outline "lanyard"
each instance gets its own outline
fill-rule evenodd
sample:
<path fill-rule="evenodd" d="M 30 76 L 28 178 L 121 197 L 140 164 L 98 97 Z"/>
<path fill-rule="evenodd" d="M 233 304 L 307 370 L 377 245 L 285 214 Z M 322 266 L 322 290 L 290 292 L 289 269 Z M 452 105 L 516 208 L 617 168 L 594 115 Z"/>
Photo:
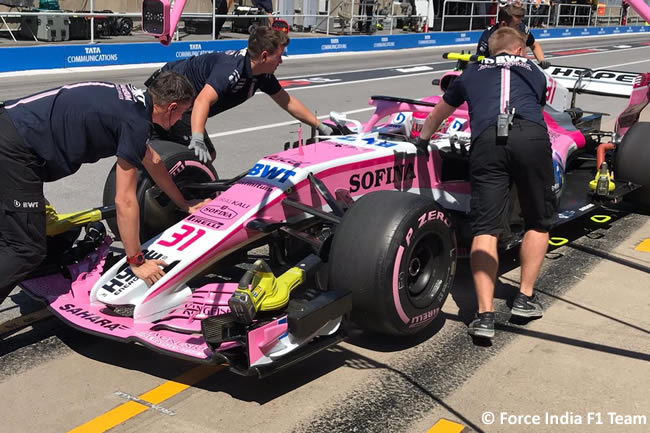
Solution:
<path fill-rule="evenodd" d="M 510 68 L 506 67 L 501 67 L 501 81 L 500 104 L 500 114 L 509 114 L 510 90 Z"/>

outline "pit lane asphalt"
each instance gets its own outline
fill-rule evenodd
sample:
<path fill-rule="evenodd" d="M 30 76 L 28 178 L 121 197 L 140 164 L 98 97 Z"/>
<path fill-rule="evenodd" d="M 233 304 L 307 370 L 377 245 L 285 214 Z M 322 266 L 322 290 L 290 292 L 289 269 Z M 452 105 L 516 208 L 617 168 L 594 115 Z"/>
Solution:
<path fill-rule="evenodd" d="M 426 338 L 400 342 L 376 336 L 354 335 L 345 343 L 263 381 L 221 373 L 160 404 L 177 412 L 173 417 L 151 410 L 117 427 L 114 431 L 290 431 L 406 431 L 432 404 L 445 404 L 443 399 L 486 361 L 497 354 L 516 334 L 507 334 L 489 348 L 473 346 L 466 335 L 465 317 L 441 316 Z M 161 356 L 140 347 L 109 342 L 71 330 L 52 318 L 0 342 L 0 390 L 8 403 L 0 412 L 8 431 L 67 431 L 124 402 L 116 391 L 137 395 L 192 368 L 193 364 Z M 252 101 L 210 120 L 207 126 L 220 150 L 215 166 L 223 177 L 244 171 L 262 155 L 279 151 L 284 141 L 296 139 L 295 126 L 263 127 L 291 120 L 264 95 L 257 95 Z M 293 94 L 321 114 L 364 109 L 368 96 L 380 94 L 417 98 L 438 92 L 429 83 L 441 73 L 417 72 L 411 74 L 399 73 L 371 81 L 360 73 L 345 74 L 349 83 L 292 90 Z M 317 77 L 342 71 L 376 70 L 437 63 L 441 70 L 452 65 L 440 59 L 441 49 L 419 49 L 406 52 L 336 56 L 314 59 L 288 59 L 276 75 L 288 79 Z M 554 63 L 635 71 L 650 71 L 649 47 L 634 45 L 648 41 L 647 37 L 622 37 L 542 43 L 546 52 L 597 47 L 607 51 L 564 57 Z M 63 212 L 99 205 L 104 177 L 113 162 L 107 160 L 83 168 L 77 175 L 46 187 L 46 196 Z M 141 83 L 152 69 L 130 70 L 56 74 L 27 77 L 0 78 L 0 99 L 22 96 L 66 83 L 95 79 Z M 587 274 L 598 260 L 583 252 L 566 253 L 564 260 L 552 262 L 539 283 L 557 297 L 570 287 L 573 276 Z M 601 248 L 611 249 L 645 220 L 633 214 L 612 225 Z M 41 307 L 15 291 L 11 300 L 0 306 L 0 323 Z M 466 263 L 461 263 L 450 301 L 463 304 L 471 311 L 472 288 Z M 622 99 L 579 96 L 579 107 L 618 114 L 626 102 Z M 370 110 L 350 116 L 366 120 Z M 503 260 L 505 266 L 518 266 L 514 260 Z M 231 131 L 262 127 L 253 131 L 237 133 Z M 584 229 L 576 225 L 576 234 Z"/>

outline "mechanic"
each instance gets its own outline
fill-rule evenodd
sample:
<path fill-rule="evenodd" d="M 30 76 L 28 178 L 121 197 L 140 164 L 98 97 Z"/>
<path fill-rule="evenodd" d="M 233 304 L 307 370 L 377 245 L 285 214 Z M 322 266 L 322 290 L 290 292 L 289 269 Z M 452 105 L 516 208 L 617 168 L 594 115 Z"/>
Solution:
<path fill-rule="evenodd" d="M 273 12 L 272 0 L 253 0 L 253 3 L 255 7 L 262 10 L 266 13 L 269 26 L 272 26 L 274 21 L 273 14 L 272 16 Z"/>
<path fill-rule="evenodd" d="M 543 309 L 534 293 L 534 287 L 547 247 L 549 237 L 548 232 L 554 210 L 553 191 L 554 178 L 551 146 L 542 111 L 546 96 L 546 80 L 544 74 L 524 55 L 526 47 L 521 33 L 509 27 L 502 27 L 489 38 L 489 50 L 496 55 L 470 65 L 447 89 L 441 100 L 427 117 L 416 145 L 420 151 L 426 151 L 431 136 L 448 116 L 466 100 L 469 107 L 471 133 L 470 174 L 471 184 L 470 221 L 474 238 L 472 242 L 470 260 L 478 302 L 478 316 L 469 326 L 469 335 L 490 338 L 494 336 L 495 317 L 493 301 L 498 261 L 497 241 L 499 234 L 503 232 L 508 211 L 508 198 L 511 181 L 516 185 L 525 224 L 525 232 L 520 252 L 521 268 L 520 292 L 514 297 L 512 315 L 530 318 L 542 317 Z"/>
<path fill-rule="evenodd" d="M 369 34 L 376 32 L 377 28 L 375 23 L 373 28 L 374 14 L 375 0 L 359 0 L 358 12 L 359 18 L 358 24 L 359 28 L 359 32 Z"/>
<path fill-rule="evenodd" d="M 161 71 L 171 70 L 186 76 L 192 84 L 197 94 L 192 110 L 184 115 L 181 120 L 166 133 L 157 128 L 156 132 L 161 138 L 183 144 L 194 150 L 196 155 L 204 162 L 212 161 L 216 155 L 215 149 L 205 129 L 207 119 L 242 103 L 253 96 L 258 88 L 269 95 L 280 106 L 298 120 L 317 128 L 320 135 L 332 135 L 332 129 L 318 120 L 316 116 L 297 99 L 283 89 L 274 75 L 275 70 L 282 62 L 282 55 L 289 42 L 288 34 L 266 27 L 257 27 L 250 36 L 247 50 L 209 53 L 166 64 L 146 81 L 145 86 Z"/>
<path fill-rule="evenodd" d="M 488 42 L 491 35 L 495 33 L 499 28 L 508 27 L 518 30 L 526 37 L 526 46 L 530 47 L 535 57 L 538 61 L 540 66 L 544 69 L 550 67 L 550 62 L 545 60 L 542 48 L 536 41 L 530 30 L 530 28 L 522 22 L 525 15 L 525 10 L 519 2 L 515 2 L 499 9 L 497 18 L 498 23 L 484 30 L 479 40 L 477 47 L 476 55 L 487 56 L 494 54 L 489 52 Z"/>
<path fill-rule="evenodd" d="M 162 260 L 146 260 L 141 251 L 139 235 L 139 211 L 136 193 L 138 175 L 137 168 L 144 167 L 158 185 L 178 207 L 190 213 L 198 209 L 202 203 L 186 201 L 172 180 L 160 157 L 149 144 L 152 122 L 166 128 L 178 120 L 193 102 L 194 92 L 191 84 L 183 77 L 170 71 L 159 75 L 146 92 L 129 85 L 100 82 L 88 82 L 68 85 L 0 104 L 0 238 L 0 305 L 20 281 L 38 266 L 46 256 L 46 221 L 43 182 L 52 182 L 75 173 L 82 164 L 95 162 L 102 158 L 117 156 L 115 201 L 118 227 L 128 261 L 134 274 L 151 285 L 165 274 L 161 267 L 166 265 Z"/>

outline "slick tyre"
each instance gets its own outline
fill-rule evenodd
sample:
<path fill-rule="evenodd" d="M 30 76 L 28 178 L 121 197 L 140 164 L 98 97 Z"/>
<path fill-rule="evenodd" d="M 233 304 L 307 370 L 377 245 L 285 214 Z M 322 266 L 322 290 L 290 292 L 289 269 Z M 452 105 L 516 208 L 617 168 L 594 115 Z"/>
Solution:
<path fill-rule="evenodd" d="M 335 232 L 329 259 L 329 287 L 333 290 L 351 291 L 353 299 L 352 320 L 365 329 L 389 335 L 410 335 L 419 332 L 435 319 L 451 288 L 456 266 L 456 241 L 449 216 L 435 201 L 414 194 L 394 191 L 381 191 L 371 193 L 359 199 L 345 215 Z"/>
<path fill-rule="evenodd" d="M 138 170 L 138 180 L 136 193 L 140 212 L 140 238 L 142 242 L 150 239 L 186 216 L 157 186 L 145 170 Z M 189 183 L 209 182 L 219 179 L 213 165 L 201 163 L 195 156 L 194 152 L 177 143 L 159 140 L 152 140 L 151 145 L 161 158 L 173 179 L 187 200 L 207 198 L 208 196 L 196 190 L 184 190 L 183 185 Z M 116 179 L 116 166 L 114 165 L 109 173 L 104 186 L 103 199 L 104 205 L 115 205 Z M 114 235 L 119 239 L 119 233 L 116 218 L 111 218 L 106 221 Z"/>
<path fill-rule="evenodd" d="M 646 212 L 650 212 L 650 143 L 647 138 L 650 137 L 650 122 L 640 122 L 631 127 L 624 136 L 622 141 L 616 148 L 614 163 L 614 173 L 616 178 L 630 181 L 642 186 L 638 189 L 624 197 L 625 201 L 629 202 L 639 209 Z"/>

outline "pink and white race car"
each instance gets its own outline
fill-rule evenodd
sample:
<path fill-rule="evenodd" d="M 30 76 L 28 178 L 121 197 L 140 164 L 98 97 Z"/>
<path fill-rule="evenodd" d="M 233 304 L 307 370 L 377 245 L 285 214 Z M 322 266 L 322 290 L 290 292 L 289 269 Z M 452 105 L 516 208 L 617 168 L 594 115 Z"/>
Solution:
<path fill-rule="evenodd" d="M 386 97 L 370 98 L 377 111 L 364 124 L 333 114 L 332 123 L 340 134 L 310 144 L 286 146 L 284 151 L 261 158 L 250 170 L 234 179 L 218 180 L 213 168 L 200 164 L 186 148 L 165 141 L 154 144 L 184 193 L 200 197 L 210 192 L 218 195 L 201 210 L 178 221 L 172 205 L 143 173 L 137 193 L 142 207 L 143 233 L 151 238 L 144 245 L 147 257 L 164 259 L 166 275 L 150 287 L 133 275 L 122 253 L 111 247 L 112 238 L 94 235 L 95 243 L 80 241 L 65 246 L 66 252 L 49 251 L 58 266 L 20 284 L 24 291 L 45 302 L 52 312 L 73 327 L 101 336 L 140 344 L 171 355 L 207 363 L 227 363 L 234 372 L 264 376 L 343 340 L 350 323 L 378 332 L 401 336 L 419 333 L 435 320 L 451 288 L 455 273 L 458 247 L 468 243 L 467 216 L 471 189 L 468 179 L 469 123 L 466 108 L 461 106 L 431 140 L 429 154 L 418 153 L 411 140 L 424 116 L 440 100 L 440 95 L 417 100 Z M 552 141 L 556 166 L 556 189 L 560 204 L 556 224 L 575 218 L 597 208 L 602 201 L 616 201 L 635 188 L 634 204 L 649 205 L 648 153 L 645 137 L 650 136 L 650 124 L 637 122 L 640 111 L 647 105 L 650 74 L 631 74 L 613 71 L 564 70 L 557 66 L 558 72 L 549 77 L 549 106 L 545 115 Z M 566 82 L 575 91 L 595 91 L 615 96 L 628 95 L 630 104 L 619 117 L 615 132 L 600 131 L 600 113 L 584 113 L 569 102 L 570 91 L 561 83 Z M 608 181 L 606 191 L 590 191 L 596 153 L 613 167 L 616 178 Z M 111 205 L 114 194 L 114 177 L 110 175 L 105 188 L 105 203 Z M 268 260 L 253 259 L 257 247 L 268 246 Z M 443 90 L 459 71 L 446 74 L 440 83 Z M 86 248 L 81 256 L 68 253 L 81 244 Z M 608 136 L 612 143 L 599 145 Z"/>

